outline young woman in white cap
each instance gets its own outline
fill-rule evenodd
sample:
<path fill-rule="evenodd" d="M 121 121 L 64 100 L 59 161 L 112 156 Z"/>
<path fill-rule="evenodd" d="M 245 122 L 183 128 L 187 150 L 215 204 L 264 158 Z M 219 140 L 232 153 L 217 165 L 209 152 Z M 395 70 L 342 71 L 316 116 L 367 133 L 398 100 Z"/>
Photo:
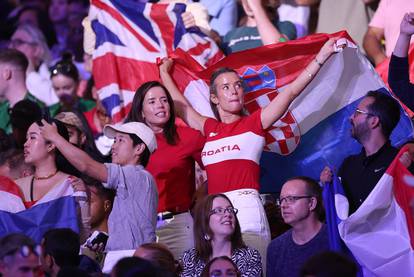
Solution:
<path fill-rule="evenodd" d="M 149 172 L 144 169 L 148 162 L 150 155 L 157 147 L 156 141 L 153 131 L 143 123 L 133 122 L 116 125 L 107 125 L 104 129 L 105 135 L 115 140 L 112 149 L 112 163 L 100 163 L 94 160 L 84 152 L 63 139 L 56 131 L 56 127 L 43 120 L 43 125 L 40 129 L 42 135 L 56 146 L 70 163 L 81 172 L 103 183 L 105 187 L 116 190 L 116 194 L 108 222 L 108 231 L 109 237 L 105 250 L 130 250 L 135 249 L 144 243 L 155 241 L 156 212 L 158 201 L 156 186 L 153 178 Z"/>

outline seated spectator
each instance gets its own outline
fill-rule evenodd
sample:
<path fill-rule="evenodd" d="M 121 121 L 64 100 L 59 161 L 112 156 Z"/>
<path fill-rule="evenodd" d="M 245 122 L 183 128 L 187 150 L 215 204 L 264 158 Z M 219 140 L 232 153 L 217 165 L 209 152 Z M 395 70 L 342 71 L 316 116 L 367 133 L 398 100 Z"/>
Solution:
<path fill-rule="evenodd" d="M 356 264 L 348 258 L 342 255 L 335 252 L 326 251 L 315 255 L 308 259 L 301 269 L 300 276 L 303 277 L 326 277 L 330 276 L 341 277 L 356 277 L 358 272 L 358 268 Z"/>
<path fill-rule="evenodd" d="M 405 14 L 401 22 L 400 28 L 400 32 L 393 54 L 392 54 L 389 66 L 389 77 L 388 81 L 390 86 L 392 90 L 399 99 L 412 110 L 414 110 L 414 84 L 410 82 L 410 77 L 408 55 L 410 40 L 414 33 L 414 12 Z"/>
<path fill-rule="evenodd" d="M 5 176 L 13 180 L 33 175 L 34 171 L 33 167 L 25 163 L 23 150 L 13 148 L 3 152 L 0 150 L 0 175 Z"/>
<path fill-rule="evenodd" d="M 195 247 L 184 252 L 181 261 L 183 268 L 181 276 L 200 276 L 206 264 L 212 259 L 216 257 L 225 256 L 230 257 L 240 270 L 241 276 L 248 277 L 261 276 L 262 270 L 261 256 L 257 250 L 246 246 L 242 240 L 239 222 L 236 216 L 237 212 L 228 198 L 223 194 L 210 194 L 199 202 L 196 205 L 194 213 L 194 231 Z"/>
<path fill-rule="evenodd" d="M 90 273 L 100 273 L 99 265 L 89 258 L 83 255 L 79 255 L 80 247 L 80 240 L 79 235 L 72 230 L 67 228 L 60 228 L 56 229 L 51 229 L 44 234 L 41 244 L 42 250 L 42 256 L 41 261 L 43 270 L 47 276 L 54 277 L 59 276 L 59 272 L 65 267 L 82 269 L 87 271 Z M 94 263 L 93 267 L 88 265 Z M 88 264 L 87 268 L 83 267 Z"/>
<path fill-rule="evenodd" d="M 232 276 L 241 277 L 241 274 L 236 265 L 229 257 L 225 256 L 220 256 L 222 257 L 218 257 L 214 258 L 207 263 L 200 277 L 227 276 Z"/>
<path fill-rule="evenodd" d="M 51 108 L 51 113 L 55 114 L 58 112 L 72 111 L 75 110 L 81 112 L 85 112 L 90 110 L 95 106 L 95 102 L 91 100 L 82 99 L 77 96 L 77 90 L 79 83 L 79 74 L 77 68 L 73 63 L 71 54 L 63 55 L 63 59 L 56 63 L 51 69 L 51 76 L 52 86 L 55 93 L 58 97 L 60 101 L 57 105 Z"/>
<path fill-rule="evenodd" d="M 284 41 L 294 39 L 296 38 L 296 28 L 292 23 L 287 21 L 283 22 L 276 22 L 276 26 L 272 22 L 267 11 L 261 0 L 241 0 L 243 9 L 247 17 L 247 19 L 244 25 L 228 32 L 223 39 L 223 48 L 226 54 L 230 54 L 236 52 L 249 49 Z M 271 8 L 273 14 L 275 11 L 275 7 Z M 265 3 L 266 6 L 269 3 Z"/>
<path fill-rule="evenodd" d="M 111 273 L 111 277 L 129 277 L 133 276 L 146 277 L 169 277 L 163 272 L 162 272 L 152 264 L 148 261 L 137 257 L 126 257 L 119 260 L 113 268 Z"/>
<path fill-rule="evenodd" d="M 298 276 L 301 267 L 310 256 L 325 250 L 329 250 L 329 241 L 327 227 L 323 222 L 324 218 L 324 210 L 322 202 L 322 193 L 321 188 L 317 182 L 307 177 L 294 177 L 286 182 L 283 186 L 280 195 L 279 203 L 285 223 L 289 224 L 292 228 L 280 236 L 275 239 L 269 244 L 267 254 L 267 276 Z"/>
<path fill-rule="evenodd" d="M 11 38 L 10 47 L 18 50 L 24 53 L 29 62 L 27 69 L 26 84 L 28 91 L 34 95 L 38 99 L 49 106 L 56 104 L 59 100 L 52 89 L 51 81 L 50 79 L 49 64 L 51 59 L 49 49 L 47 45 L 45 37 L 39 29 L 32 25 L 22 24 L 17 27 Z"/>
<path fill-rule="evenodd" d="M 28 60 L 22 52 L 14 49 L 4 49 L 0 51 L 0 85 L 1 83 L 0 92 L 0 127 L 8 133 L 12 133 L 12 128 L 10 122 L 9 110 L 14 107 L 16 103 L 24 99 L 27 99 L 39 104 L 41 106 L 45 105 L 27 90 L 26 83 L 26 71 L 28 67 Z"/>
<path fill-rule="evenodd" d="M 42 250 L 42 268 L 47 275 L 51 277 L 56 277 L 59 271 L 63 267 L 72 266 L 76 267 L 79 263 L 80 256 L 79 258 L 80 243 L 78 234 L 73 231 L 73 230 L 65 228 L 59 229 L 52 229 L 46 232 L 43 237 L 41 244 Z"/>
<path fill-rule="evenodd" d="M 133 122 L 117 125 L 107 125 L 104 129 L 105 136 L 115 139 L 112 149 L 112 163 L 103 164 L 94 160 L 83 151 L 67 141 L 57 132 L 56 127 L 42 120 L 41 134 L 56 147 L 71 164 L 81 172 L 103 183 L 105 187 L 116 190 L 116 194 L 112 211 L 109 217 L 108 227 L 109 231 L 109 238 L 106 246 L 106 250 L 124 250 L 135 249 L 144 243 L 155 241 L 156 214 L 158 199 L 155 182 L 152 176 L 144 168 L 147 164 L 150 156 L 157 146 L 153 131 L 143 123 Z"/>
<path fill-rule="evenodd" d="M 165 270 L 165 272 L 171 273 L 171 276 L 178 276 L 179 272 L 178 264 L 174 258 L 173 254 L 169 250 L 165 245 L 157 243 L 147 243 L 142 245 L 134 252 L 134 256 L 150 261 L 154 265 L 161 269 Z"/>
<path fill-rule="evenodd" d="M 22 234 L 10 234 L 0 239 L 0 272 L 2 277 L 34 276 L 41 276 L 41 266 L 39 260 L 41 250 L 32 239 Z"/>

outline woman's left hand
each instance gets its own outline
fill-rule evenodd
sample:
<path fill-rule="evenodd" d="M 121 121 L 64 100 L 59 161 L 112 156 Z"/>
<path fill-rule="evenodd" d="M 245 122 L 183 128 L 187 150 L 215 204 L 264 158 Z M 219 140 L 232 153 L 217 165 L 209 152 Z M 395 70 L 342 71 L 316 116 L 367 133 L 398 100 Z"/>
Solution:
<path fill-rule="evenodd" d="M 329 40 L 325 42 L 325 43 L 320 50 L 316 57 L 316 59 L 318 62 L 323 64 L 332 54 L 334 52 L 336 40 L 335 38 L 330 38 Z"/>

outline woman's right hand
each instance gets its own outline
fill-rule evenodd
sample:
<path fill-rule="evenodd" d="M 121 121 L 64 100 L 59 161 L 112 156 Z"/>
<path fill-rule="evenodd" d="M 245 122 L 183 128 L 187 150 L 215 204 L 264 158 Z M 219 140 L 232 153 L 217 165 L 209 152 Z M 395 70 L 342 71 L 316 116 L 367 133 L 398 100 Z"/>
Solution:
<path fill-rule="evenodd" d="M 320 50 L 316 57 L 316 59 L 318 62 L 323 64 L 334 52 L 336 40 L 335 38 L 330 38 L 329 40 L 325 42 L 325 43 Z"/>

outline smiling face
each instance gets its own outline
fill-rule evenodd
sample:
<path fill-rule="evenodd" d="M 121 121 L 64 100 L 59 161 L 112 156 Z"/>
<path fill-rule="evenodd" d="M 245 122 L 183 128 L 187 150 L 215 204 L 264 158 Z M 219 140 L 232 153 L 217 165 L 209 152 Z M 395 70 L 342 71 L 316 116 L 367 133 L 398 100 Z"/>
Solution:
<path fill-rule="evenodd" d="M 35 122 L 29 128 L 27 132 L 26 141 L 24 144 L 24 159 L 26 163 L 31 164 L 35 164 L 40 161 L 44 160 L 50 153 L 51 144 L 47 142 L 43 137 L 40 132 L 39 126 Z"/>
<path fill-rule="evenodd" d="M 167 95 L 162 87 L 154 87 L 149 89 L 145 95 L 142 106 L 142 116 L 144 119 L 146 124 L 155 132 L 159 131 L 163 128 L 170 118 L 170 105 L 168 101 Z"/>
<path fill-rule="evenodd" d="M 230 238 L 233 234 L 235 230 L 236 222 L 236 215 L 231 212 L 226 211 L 222 214 L 216 213 L 211 213 L 209 221 L 209 226 L 212 232 L 214 237 L 226 237 Z M 220 208 L 225 209 L 233 207 L 230 202 L 226 199 L 222 197 L 216 197 L 213 201 L 211 211 L 216 210 L 214 209 Z"/>
<path fill-rule="evenodd" d="M 211 102 L 216 105 L 220 115 L 231 114 L 240 114 L 243 108 L 244 100 L 244 92 L 243 88 L 242 81 L 236 73 L 232 72 L 226 72 L 219 75 L 214 81 L 216 93 L 211 95 Z"/>

